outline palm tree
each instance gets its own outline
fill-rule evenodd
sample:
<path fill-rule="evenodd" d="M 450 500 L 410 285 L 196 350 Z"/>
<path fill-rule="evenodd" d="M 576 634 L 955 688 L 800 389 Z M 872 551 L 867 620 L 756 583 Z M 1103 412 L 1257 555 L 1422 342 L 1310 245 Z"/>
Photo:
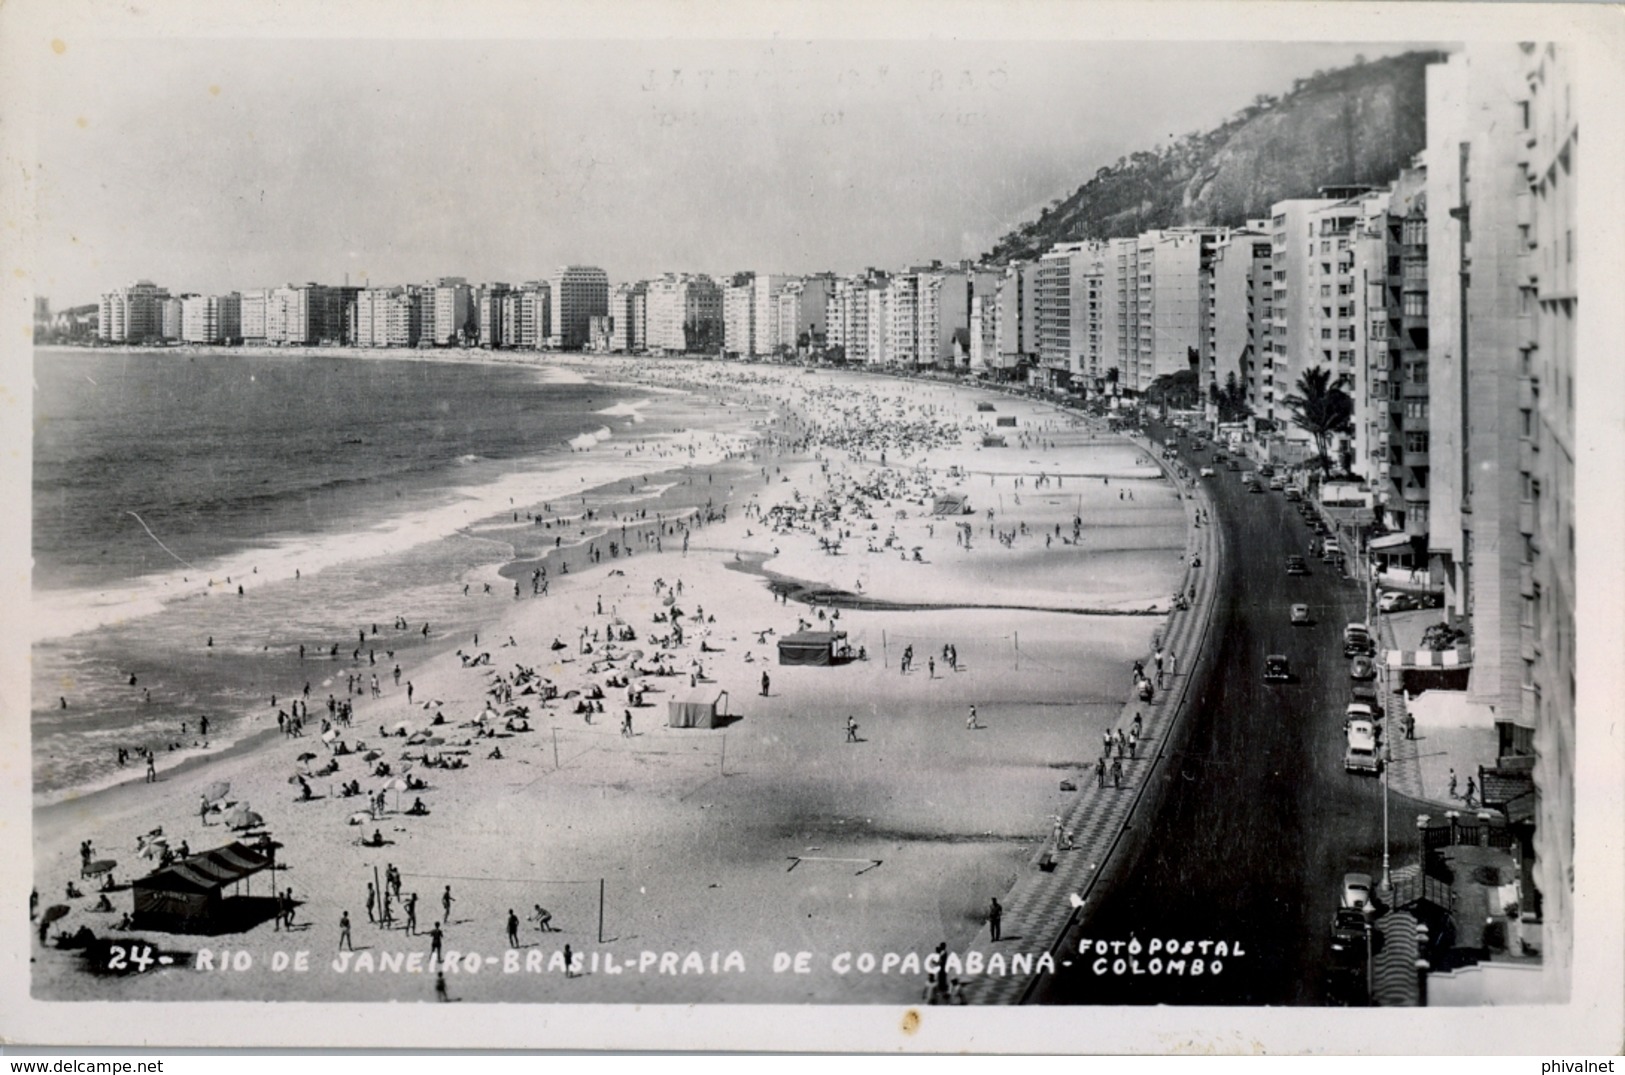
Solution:
<path fill-rule="evenodd" d="M 1331 380 L 1331 370 L 1316 365 L 1304 371 L 1298 380 L 1295 393 L 1283 401 L 1294 423 L 1314 436 L 1321 465 L 1329 469 L 1327 446 L 1331 435 L 1352 433 L 1353 400 L 1342 388 L 1349 381 L 1346 374 L 1340 376 L 1335 383 Z"/>

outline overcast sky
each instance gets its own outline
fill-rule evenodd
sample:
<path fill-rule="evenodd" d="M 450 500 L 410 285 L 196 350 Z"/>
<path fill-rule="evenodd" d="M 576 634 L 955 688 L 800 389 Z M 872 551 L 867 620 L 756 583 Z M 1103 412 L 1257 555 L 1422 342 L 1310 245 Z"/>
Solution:
<path fill-rule="evenodd" d="M 977 256 L 1008 230 L 1121 156 L 1218 123 L 1262 93 L 1285 93 L 1296 76 L 1406 49 L 1374 44 L 666 41 L 489 42 L 208 40 L 78 41 L 48 65 L 39 115 L 39 288 L 59 309 L 143 276 L 177 291 L 225 291 L 302 280 L 389 284 L 447 275 L 513 282 L 544 275 L 563 262 L 600 264 L 616 282 L 676 270 L 845 271 Z"/>

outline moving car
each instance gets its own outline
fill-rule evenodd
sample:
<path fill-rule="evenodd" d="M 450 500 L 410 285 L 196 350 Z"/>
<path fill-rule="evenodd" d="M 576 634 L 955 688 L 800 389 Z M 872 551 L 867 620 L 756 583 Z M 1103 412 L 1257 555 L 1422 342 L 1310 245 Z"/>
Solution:
<path fill-rule="evenodd" d="M 1289 555 L 1286 559 L 1286 573 L 1290 576 L 1303 576 L 1309 573 L 1304 557 L 1300 555 Z"/>
<path fill-rule="evenodd" d="M 1260 493 L 1264 492 L 1263 484 L 1255 478 L 1245 480 L 1249 493 Z"/>
<path fill-rule="evenodd" d="M 1375 725 L 1369 720 L 1350 721 L 1346 728 L 1346 744 L 1344 766 L 1346 772 L 1377 774 L 1380 770 L 1380 762 L 1377 751 L 1377 741 Z"/>
<path fill-rule="evenodd" d="M 1271 491 L 1283 491 L 1285 487 L 1284 483 L 1280 477 L 1273 477 L 1269 479 L 1268 486 Z"/>
<path fill-rule="evenodd" d="M 1344 875 L 1339 907 L 1346 909 L 1361 911 L 1371 903 L 1372 880 L 1369 874 L 1351 872 Z"/>
<path fill-rule="evenodd" d="M 1215 472 L 1213 468 L 1208 466 L 1202 466 L 1199 471 L 1199 475 L 1202 477 L 1210 477 L 1214 476 Z"/>
<path fill-rule="evenodd" d="M 1241 466 L 1238 460 L 1232 458 L 1226 461 L 1226 468 L 1231 471 L 1241 471 Z"/>
<path fill-rule="evenodd" d="M 1292 675 L 1288 659 L 1285 655 L 1274 654 L 1266 657 L 1263 677 L 1266 682 L 1290 682 Z"/>
<path fill-rule="evenodd" d="M 1308 606 L 1302 603 L 1292 604 L 1290 611 L 1290 621 L 1293 626 L 1308 625 L 1312 623 Z"/>
<path fill-rule="evenodd" d="M 1299 489 L 1295 486 L 1288 486 L 1285 491 L 1285 497 L 1288 501 L 1295 502 L 1302 502 L 1302 495 Z"/>
<path fill-rule="evenodd" d="M 1375 645 L 1371 635 L 1369 626 L 1364 623 L 1350 623 L 1345 627 L 1344 636 L 1344 656 L 1351 657 L 1362 654 L 1371 655 L 1375 653 Z"/>
<path fill-rule="evenodd" d="M 1367 655 L 1361 654 L 1354 657 L 1350 666 L 1350 677 L 1355 680 L 1365 681 L 1375 679 L 1377 673 L 1374 661 Z"/>
<path fill-rule="evenodd" d="M 1323 544 L 1321 556 L 1322 562 L 1332 563 L 1342 556 L 1340 545 L 1335 538 L 1328 537 Z"/>

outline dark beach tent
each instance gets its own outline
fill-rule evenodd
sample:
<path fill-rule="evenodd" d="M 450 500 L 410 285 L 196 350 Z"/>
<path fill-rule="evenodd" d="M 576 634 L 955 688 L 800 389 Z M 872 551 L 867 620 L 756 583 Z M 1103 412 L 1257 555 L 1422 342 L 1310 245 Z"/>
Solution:
<path fill-rule="evenodd" d="M 718 726 L 720 716 L 725 715 L 727 691 L 713 688 L 694 691 L 682 697 L 670 700 L 668 704 L 668 726 L 676 728 L 713 728 Z"/>
<path fill-rule="evenodd" d="M 971 511 L 967 496 L 957 493 L 944 493 L 935 497 L 933 504 L 933 514 L 940 516 L 951 516 L 967 514 Z"/>
<path fill-rule="evenodd" d="M 827 666 L 834 664 L 835 651 L 838 642 L 846 638 L 845 632 L 825 631 L 802 631 L 781 637 L 778 641 L 779 665 L 804 665 Z"/>
<path fill-rule="evenodd" d="M 186 933 L 219 932 L 227 923 L 224 889 L 271 865 L 271 858 L 240 842 L 194 855 L 133 882 L 134 928 Z"/>
<path fill-rule="evenodd" d="M 1003 427 L 1013 427 L 1017 425 L 1017 420 L 1015 416 L 999 416 L 995 418 L 996 426 Z"/>
<path fill-rule="evenodd" d="M 993 404 L 989 402 L 981 402 L 977 404 L 977 410 L 980 412 L 992 412 L 996 409 Z"/>
<path fill-rule="evenodd" d="M 994 434 L 985 434 L 982 438 L 982 447 L 1002 447 L 1006 446 L 1006 441 L 1004 437 Z"/>

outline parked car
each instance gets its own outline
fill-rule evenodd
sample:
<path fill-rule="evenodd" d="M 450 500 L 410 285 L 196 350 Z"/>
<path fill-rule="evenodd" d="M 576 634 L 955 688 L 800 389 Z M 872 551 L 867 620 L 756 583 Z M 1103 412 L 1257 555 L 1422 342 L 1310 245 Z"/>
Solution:
<path fill-rule="evenodd" d="M 1285 493 L 1285 497 L 1288 501 L 1295 502 L 1302 502 L 1302 495 L 1299 489 L 1294 486 L 1286 487 Z"/>
<path fill-rule="evenodd" d="M 1363 704 L 1368 707 L 1375 718 L 1380 721 L 1384 714 L 1384 709 L 1380 702 L 1377 688 L 1372 683 L 1361 683 L 1355 685 L 1351 691 L 1352 701 Z"/>
<path fill-rule="evenodd" d="M 1363 681 L 1374 680 L 1377 674 L 1375 664 L 1370 656 L 1362 654 L 1354 657 L 1350 665 L 1350 677 L 1355 680 Z"/>
<path fill-rule="evenodd" d="M 1302 555 L 1289 555 L 1286 559 L 1286 573 L 1290 576 L 1301 576 L 1309 574 L 1306 562 Z"/>
<path fill-rule="evenodd" d="M 1271 491 L 1283 491 L 1285 487 L 1283 480 L 1278 477 L 1273 477 L 1269 479 L 1268 486 Z"/>
<path fill-rule="evenodd" d="M 1410 593 L 1399 591 L 1385 591 L 1378 599 L 1378 609 L 1385 613 L 1398 612 L 1442 606 L 1442 595 L 1431 593 Z"/>
<path fill-rule="evenodd" d="M 1215 472 L 1213 468 L 1208 466 L 1204 466 L 1199 469 L 1199 475 L 1205 478 L 1214 476 Z"/>
<path fill-rule="evenodd" d="M 1345 627 L 1344 636 L 1344 656 L 1351 657 L 1361 654 L 1371 655 L 1375 653 L 1375 647 L 1368 625 L 1363 623 L 1350 623 Z"/>
<path fill-rule="evenodd" d="M 1364 959 L 1368 925 L 1362 908 L 1346 907 L 1339 907 L 1334 913 L 1331 944 L 1333 952 L 1355 951 Z"/>
<path fill-rule="evenodd" d="M 1289 682 L 1292 677 L 1289 660 L 1285 655 L 1274 654 L 1266 657 L 1263 677 L 1266 682 Z"/>
<path fill-rule="evenodd" d="M 1351 721 L 1346 728 L 1346 742 L 1344 766 L 1346 772 L 1377 774 L 1380 770 L 1380 761 L 1377 750 L 1377 739 L 1375 726 L 1371 721 Z"/>
<path fill-rule="evenodd" d="M 1290 606 L 1290 621 L 1293 626 L 1308 625 L 1312 623 L 1309 607 L 1305 604 L 1296 603 Z"/>
<path fill-rule="evenodd" d="M 1346 729 L 1357 722 L 1365 722 L 1371 724 L 1376 738 L 1381 739 L 1381 727 L 1378 721 L 1378 714 L 1373 706 L 1363 701 L 1356 700 L 1349 703 L 1346 707 L 1344 715 L 1344 724 Z"/>
<path fill-rule="evenodd" d="M 1340 908 L 1361 911 L 1371 903 L 1372 889 L 1372 878 L 1369 874 L 1351 872 L 1344 875 L 1340 897 Z"/>
<path fill-rule="evenodd" d="M 1227 461 L 1226 466 L 1229 471 L 1241 471 L 1241 466 L 1238 460 L 1232 458 Z"/>

